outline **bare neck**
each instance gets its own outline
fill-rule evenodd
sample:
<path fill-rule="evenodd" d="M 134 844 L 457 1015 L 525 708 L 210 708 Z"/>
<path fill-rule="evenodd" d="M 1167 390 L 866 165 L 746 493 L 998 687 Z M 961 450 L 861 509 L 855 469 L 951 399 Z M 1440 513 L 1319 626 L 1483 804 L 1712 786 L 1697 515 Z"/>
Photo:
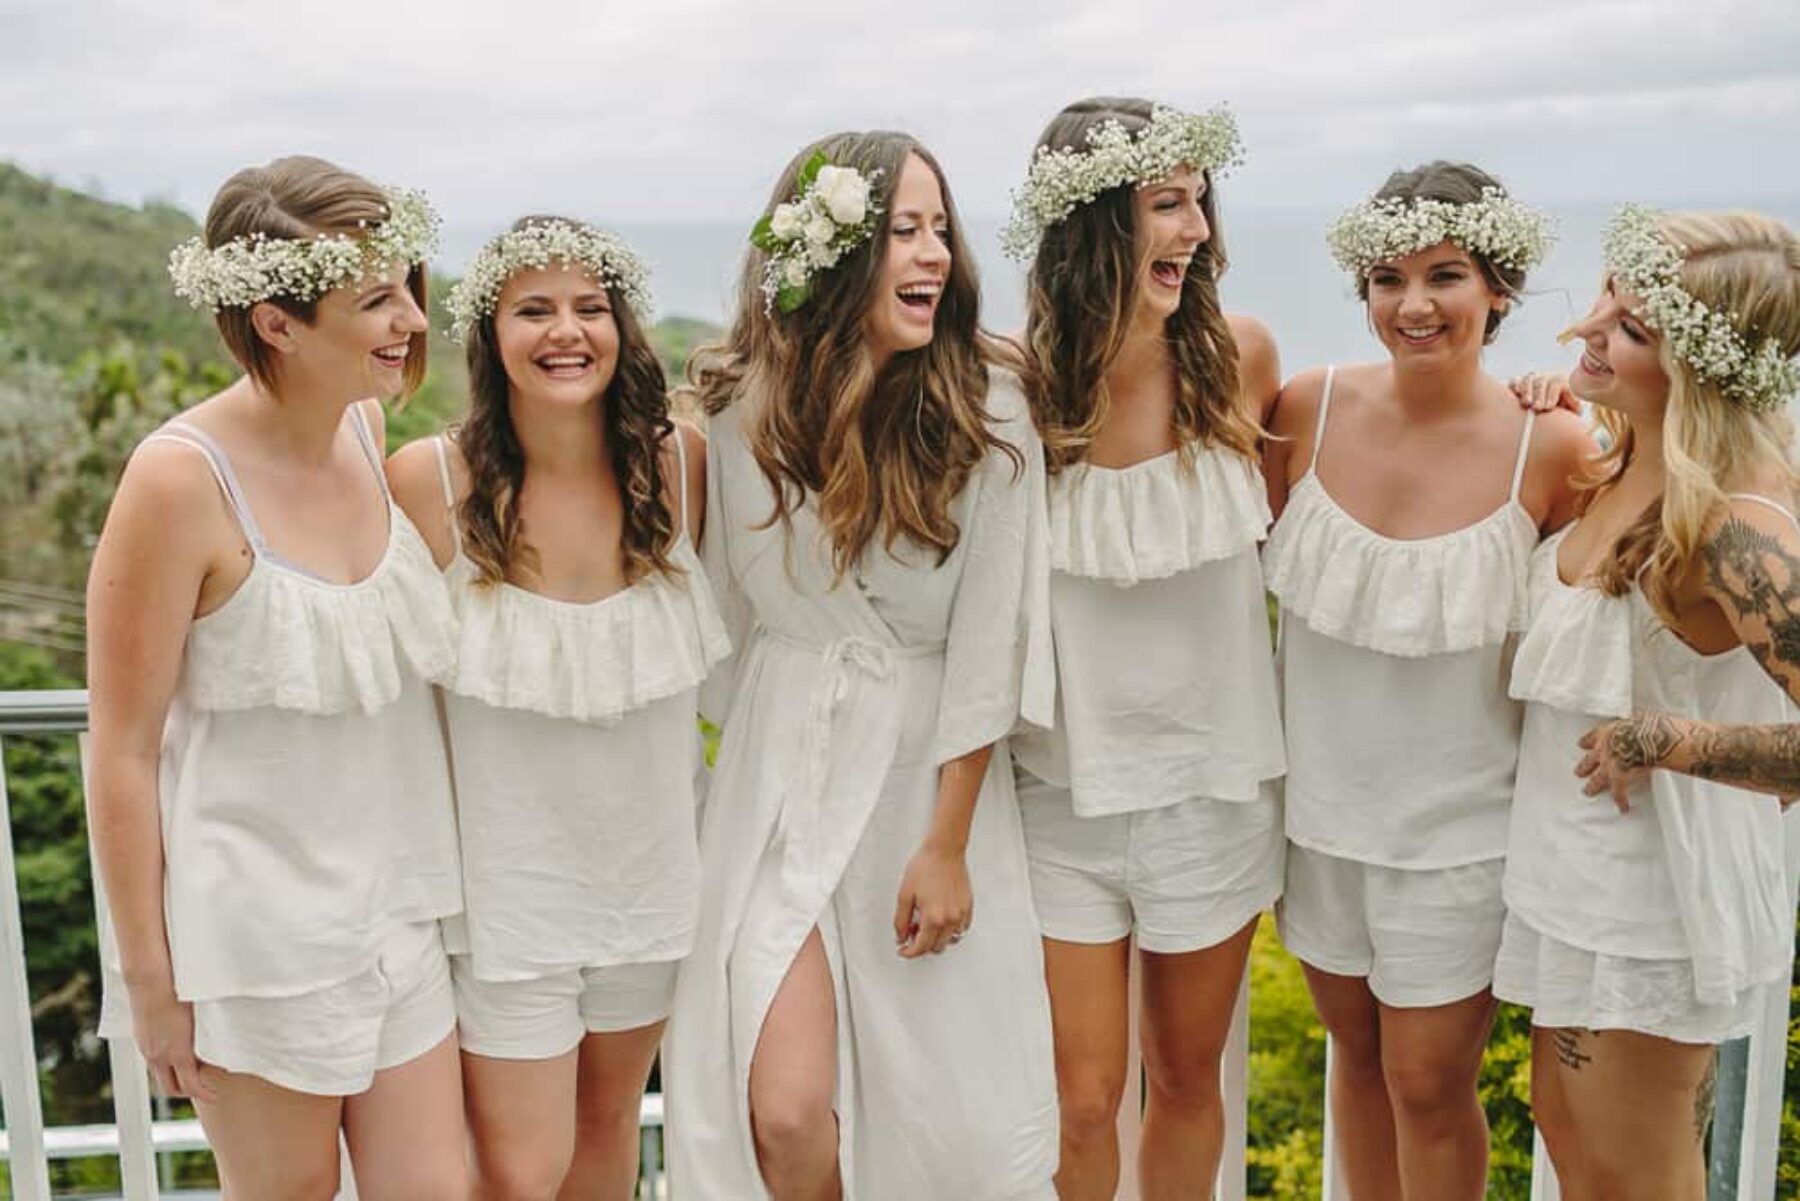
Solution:
<path fill-rule="evenodd" d="M 1392 365 L 1390 373 L 1394 398 L 1410 421 L 1425 423 L 1465 415 L 1482 405 L 1480 357 L 1472 354 L 1438 366 L 1428 367 Z"/>
<path fill-rule="evenodd" d="M 283 457 L 309 467 L 322 467 L 330 461 L 346 410 L 355 401 L 338 391 L 310 385 L 303 379 L 284 380 L 273 391 L 246 376 L 226 391 L 229 407 L 252 436 L 276 448 Z"/>
<path fill-rule="evenodd" d="M 510 412 L 528 474 L 576 479 L 608 474 L 606 432 L 599 414 L 605 398 L 597 398 L 590 404 L 573 407 L 533 403 L 532 398 L 513 392 L 509 398 Z"/>

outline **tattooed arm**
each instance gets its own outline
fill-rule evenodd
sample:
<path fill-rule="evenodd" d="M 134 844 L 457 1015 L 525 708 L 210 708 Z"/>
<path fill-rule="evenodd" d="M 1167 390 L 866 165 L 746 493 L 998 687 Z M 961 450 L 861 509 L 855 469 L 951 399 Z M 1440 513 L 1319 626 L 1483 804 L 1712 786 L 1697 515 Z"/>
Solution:
<path fill-rule="evenodd" d="M 1608 790 L 1621 810 L 1628 808 L 1626 795 L 1632 783 L 1658 767 L 1782 797 L 1784 808 L 1800 795 L 1800 724 L 1756 726 L 1730 725 L 1649 713 L 1599 725 L 1581 740 L 1586 753 L 1576 771 L 1586 779 L 1588 796 Z M 1800 530 L 1782 515 L 1754 502 L 1737 501 L 1701 548 L 1706 590 L 1764 671 L 1795 700 L 1800 702 Z"/>

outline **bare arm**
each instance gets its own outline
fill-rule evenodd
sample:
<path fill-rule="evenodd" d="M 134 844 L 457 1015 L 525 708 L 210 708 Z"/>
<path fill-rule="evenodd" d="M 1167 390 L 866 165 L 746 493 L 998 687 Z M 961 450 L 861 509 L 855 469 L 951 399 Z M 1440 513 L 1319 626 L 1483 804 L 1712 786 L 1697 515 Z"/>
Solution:
<path fill-rule="evenodd" d="M 1279 518 L 1293 483 L 1311 457 L 1311 444 L 1316 427 L 1318 408 L 1322 398 L 1324 372 L 1316 369 L 1303 372 L 1283 385 L 1271 401 L 1271 408 L 1264 420 L 1263 470 L 1271 512 Z"/>
<path fill-rule="evenodd" d="M 904 872 L 896 907 L 895 932 L 901 957 L 914 958 L 929 952 L 942 951 L 959 939 L 973 918 L 973 899 L 967 871 L 965 855 L 979 793 L 995 747 L 991 743 L 945 763 L 939 771 L 938 796 L 926 835 Z"/>
<path fill-rule="evenodd" d="M 420 438 L 400 448 L 386 461 L 386 474 L 392 496 L 424 539 L 439 569 L 447 567 L 455 551 L 451 523 L 456 519 L 447 506 L 440 477 L 434 438 Z M 467 491 L 466 471 L 452 443 L 446 450 L 453 487 L 459 497 Z"/>
<path fill-rule="evenodd" d="M 227 530 L 215 486 L 194 451 L 156 444 L 140 451 L 129 464 L 112 505 L 91 566 L 87 600 L 91 747 L 87 795 L 92 839 L 132 1005 L 137 1041 L 167 1092 L 206 1095 L 193 1055 L 191 1017 L 176 999 L 164 908 L 164 857 L 157 783 L 163 727 L 179 674 L 184 643 Z"/>
<path fill-rule="evenodd" d="M 1630 780 L 1655 767 L 1784 797 L 1784 805 L 1800 793 L 1800 724 L 1733 725 L 1647 713 L 1596 727 L 1582 742 L 1588 753 L 1577 770 L 1587 778 L 1590 795 L 1609 788 L 1620 805 Z M 1703 544 L 1704 588 L 1767 675 L 1795 700 L 1800 702 L 1800 532 L 1783 516 L 1753 502 L 1736 501 Z"/>

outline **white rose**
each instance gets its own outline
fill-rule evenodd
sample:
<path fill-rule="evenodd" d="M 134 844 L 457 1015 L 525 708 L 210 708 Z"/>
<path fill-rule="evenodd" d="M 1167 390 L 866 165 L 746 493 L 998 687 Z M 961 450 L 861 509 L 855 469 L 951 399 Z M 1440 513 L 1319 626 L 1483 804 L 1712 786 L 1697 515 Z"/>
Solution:
<path fill-rule="evenodd" d="M 770 230 L 775 237 L 783 241 L 790 241 L 801 236 L 803 225 L 800 209 L 796 204 L 784 203 L 776 207 L 771 216 Z"/>
<path fill-rule="evenodd" d="M 815 214 L 806 223 L 804 232 L 807 241 L 816 246 L 824 246 L 829 244 L 837 234 L 837 227 L 830 218 L 822 214 Z"/>
<path fill-rule="evenodd" d="M 816 180 L 817 194 L 833 220 L 842 225 L 859 225 L 866 216 L 869 189 L 866 180 L 854 170 L 829 165 L 821 167 Z"/>
<path fill-rule="evenodd" d="M 808 263 L 801 259 L 789 259 L 784 266 L 784 278 L 787 285 L 793 287 L 799 287 L 806 284 L 809 273 Z"/>

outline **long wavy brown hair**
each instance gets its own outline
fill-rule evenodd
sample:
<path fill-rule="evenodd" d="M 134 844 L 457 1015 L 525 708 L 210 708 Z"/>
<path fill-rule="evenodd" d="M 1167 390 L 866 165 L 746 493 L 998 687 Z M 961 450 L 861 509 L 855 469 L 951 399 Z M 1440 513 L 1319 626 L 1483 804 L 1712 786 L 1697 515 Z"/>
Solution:
<path fill-rule="evenodd" d="M 1726 492 L 1739 472 L 1770 463 L 1792 464 L 1794 423 L 1785 409 L 1757 413 L 1730 399 L 1676 357 L 1665 339 L 1658 352 L 1670 385 L 1662 436 L 1664 491 L 1616 541 L 1594 572 L 1596 586 L 1607 595 L 1622 596 L 1638 585 L 1666 624 L 1676 624 L 1678 591 L 1694 570 L 1708 524 L 1728 503 Z M 1772 337 L 1788 357 L 1800 356 L 1800 237 L 1780 222 L 1753 212 L 1667 214 L 1658 224 L 1669 241 L 1684 248 L 1680 277 L 1683 289 L 1715 311 L 1729 314 L 1733 327 L 1753 345 Z M 1621 414 L 1596 406 L 1598 418 L 1612 436 L 1612 446 L 1594 460 L 1584 478 L 1576 509 L 1582 513 L 1613 483 L 1638 451 L 1630 425 Z M 1796 481 L 1789 467 L 1790 493 Z"/>
<path fill-rule="evenodd" d="M 1107 420 L 1112 402 L 1104 377 L 1124 347 L 1136 308 L 1144 263 L 1135 245 L 1134 184 L 1108 189 L 1044 232 L 1029 272 L 1024 383 L 1051 473 L 1081 460 Z M 1216 285 L 1228 264 L 1217 208 L 1216 194 L 1209 173 L 1201 206 L 1212 236 L 1198 248 L 1183 282 L 1178 306 L 1165 325 L 1178 388 L 1172 421 L 1184 465 L 1191 460 L 1193 444 L 1223 446 L 1255 462 L 1261 430 L 1244 411 L 1240 398 L 1237 346 L 1223 314 Z M 1110 120 L 1134 133 L 1150 125 L 1154 105 L 1144 99 L 1102 97 L 1079 100 L 1057 113 L 1038 140 L 1038 148 L 1085 150 L 1089 131 Z"/>
<path fill-rule="evenodd" d="M 655 571 L 679 576 L 681 568 L 669 559 L 669 548 L 677 530 L 667 497 L 661 451 L 665 440 L 674 434 L 663 370 L 624 291 L 610 286 L 607 291 L 619 342 L 618 360 L 600 406 L 604 446 L 619 486 L 624 512 L 621 546 L 626 581 L 634 582 Z M 470 389 L 469 413 L 455 431 L 457 444 L 468 466 L 471 487 L 456 511 L 466 550 L 484 584 L 496 583 L 538 569 L 536 555 L 522 530 L 518 502 L 528 469 L 511 413 L 511 389 L 495 336 L 495 315 L 490 313 L 476 321 L 465 347 Z M 531 216 L 514 223 L 513 231 L 553 219 L 581 225 L 565 218 Z"/>
<path fill-rule="evenodd" d="M 690 391 L 709 415 L 754 397 L 745 427 L 749 445 L 776 498 L 766 525 L 785 520 L 811 496 L 831 543 L 833 570 L 840 580 L 877 540 L 889 552 L 902 537 L 935 552 L 940 562 L 956 547 L 961 532 L 951 512 L 954 501 L 988 448 L 1000 448 L 1020 463 L 1018 452 L 990 432 L 984 407 L 989 371 L 1000 351 L 979 328 L 979 283 L 942 169 L 916 139 L 895 131 L 836 133 L 803 148 L 780 174 L 764 213 L 795 197 L 799 172 L 814 154 L 876 178 L 871 197 L 882 209 L 872 236 L 833 267 L 815 272 L 809 299 L 791 314 L 767 310 L 761 286 L 768 257 L 754 246 L 745 256 L 735 320 L 722 343 L 700 349 L 689 364 Z M 888 245 L 894 193 L 909 154 L 918 156 L 936 175 L 949 219 L 950 264 L 929 345 L 893 355 L 878 373 L 866 342 L 865 319 L 876 297 Z"/>

